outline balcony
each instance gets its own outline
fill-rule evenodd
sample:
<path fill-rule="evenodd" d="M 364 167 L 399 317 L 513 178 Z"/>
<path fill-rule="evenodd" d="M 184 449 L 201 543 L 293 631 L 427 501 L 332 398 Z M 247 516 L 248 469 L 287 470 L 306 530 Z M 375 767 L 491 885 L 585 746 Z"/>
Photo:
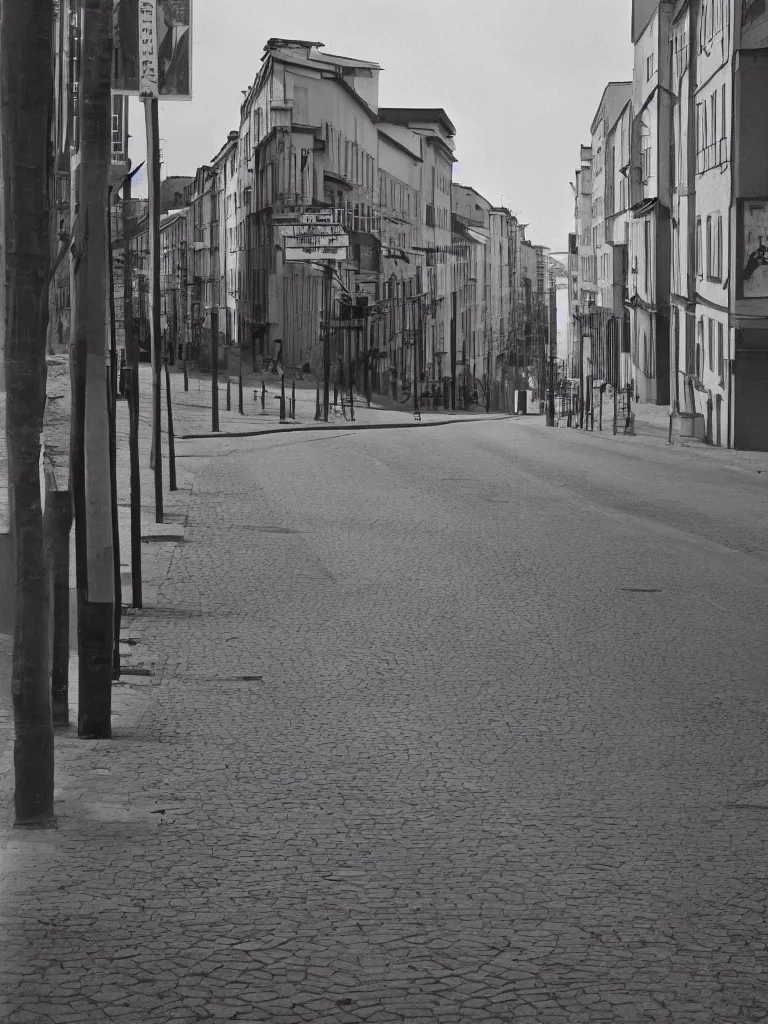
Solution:
<path fill-rule="evenodd" d="M 696 159 L 696 173 L 701 174 L 713 168 L 728 162 L 729 156 L 729 139 L 723 138 L 698 151 Z"/>

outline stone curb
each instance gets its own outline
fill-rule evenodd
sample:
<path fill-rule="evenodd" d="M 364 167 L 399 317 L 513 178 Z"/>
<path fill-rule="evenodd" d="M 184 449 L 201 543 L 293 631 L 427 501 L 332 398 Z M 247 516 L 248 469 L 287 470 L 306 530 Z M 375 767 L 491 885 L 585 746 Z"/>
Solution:
<path fill-rule="evenodd" d="M 488 418 L 468 417 L 429 422 L 366 424 L 357 424 L 318 426 L 307 426 L 280 428 L 269 428 L 261 430 L 236 432 L 221 431 L 217 433 L 185 434 L 178 435 L 178 440 L 252 437 L 257 436 L 303 432 L 379 430 L 406 429 L 425 427 L 436 427 L 459 423 L 489 422 L 494 420 L 517 419 L 513 414 L 498 414 Z"/>

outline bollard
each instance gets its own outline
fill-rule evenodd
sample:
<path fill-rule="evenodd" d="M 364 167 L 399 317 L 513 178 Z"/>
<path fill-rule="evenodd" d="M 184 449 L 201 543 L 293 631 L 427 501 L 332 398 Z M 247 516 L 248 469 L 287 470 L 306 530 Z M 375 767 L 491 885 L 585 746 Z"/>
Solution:
<path fill-rule="evenodd" d="M 188 392 L 189 388 L 188 372 L 187 367 L 187 362 L 185 358 L 183 365 L 184 389 L 185 392 Z"/>
<path fill-rule="evenodd" d="M 292 381 L 291 398 L 291 418 L 295 420 L 295 377 Z"/>
<path fill-rule="evenodd" d="M 244 415 L 243 400 L 243 383 L 242 372 L 241 372 L 238 379 L 238 407 L 240 415 Z"/>
<path fill-rule="evenodd" d="M 265 409 L 266 387 L 264 382 L 262 378 L 262 386 L 261 403 L 262 411 L 266 410 Z"/>
<path fill-rule="evenodd" d="M 320 389 L 318 383 L 316 391 L 316 406 L 315 421 L 320 421 L 321 417 L 320 394 Z"/>
<path fill-rule="evenodd" d="M 229 376 L 227 380 L 226 391 L 226 410 L 231 412 L 231 381 Z"/>
<path fill-rule="evenodd" d="M 286 416 L 286 402 L 285 389 L 284 374 L 281 374 L 281 384 L 280 407 L 280 423 L 285 422 Z"/>

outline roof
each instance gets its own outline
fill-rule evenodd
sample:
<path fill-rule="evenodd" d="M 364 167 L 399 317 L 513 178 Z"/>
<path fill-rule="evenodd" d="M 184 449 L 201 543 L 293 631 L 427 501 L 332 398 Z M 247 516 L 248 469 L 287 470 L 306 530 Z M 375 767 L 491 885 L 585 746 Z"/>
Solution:
<path fill-rule="evenodd" d="M 426 108 L 380 107 L 378 112 L 380 119 L 388 122 L 407 126 L 413 123 L 439 123 L 450 137 L 455 136 L 456 129 L 443 108 Z"/>
<path fill-rule="evenodd" d="M 608 97 L 609 91 L 613 91 L 626 93 L 626 99 L 621 105 L 622 111 L 631 97 L 633 84 L 631 81 L 611 81 L 606 86 L 602 95 L 590 129 L 593 136 L 599 119 L 601 111 Z M 614 123 L 613 121 L 610 126 Z"/>

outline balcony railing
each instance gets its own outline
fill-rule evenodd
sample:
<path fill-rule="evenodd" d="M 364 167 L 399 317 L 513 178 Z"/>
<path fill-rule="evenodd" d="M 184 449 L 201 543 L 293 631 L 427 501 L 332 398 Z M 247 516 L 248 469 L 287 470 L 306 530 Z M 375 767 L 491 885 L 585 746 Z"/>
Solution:
<path fill-rule="evenodd" d="M 712 168 L 719 166 L 728 161 L 729 155 L 728 138 L 722 138 L 698 151 L 696 162 L 696 171 L 699 175 Z"/>

